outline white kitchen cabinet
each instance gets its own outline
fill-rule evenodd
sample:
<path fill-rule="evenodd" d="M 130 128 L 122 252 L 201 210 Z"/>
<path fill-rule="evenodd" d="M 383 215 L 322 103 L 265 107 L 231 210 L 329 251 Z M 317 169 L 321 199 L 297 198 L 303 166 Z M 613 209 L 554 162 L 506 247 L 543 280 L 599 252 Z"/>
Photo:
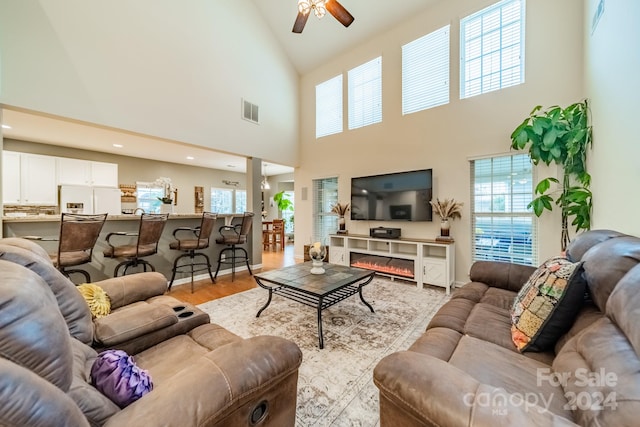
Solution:
<path fill-rule="evenodd" d="M 91 176 L 91 185 L 95 186 L 118 187 L 118 164 L 92 161 L 90 162 Z"/>
<path fill-rule="evenodd" d="M 3 151 L 2 161 L 3 197 L 3 204 L 21 204 L 21 196 L 20 153 L 15 152 Z"/>
<path fill-rule="evenodd" d="M 56 162 L 54 157 L 24 153 L 3 151 L 3 203 L 8 204 L 37 205 L 57 205 L 56 166 Z"/>
<path fill-rule="evenodd" d="M 58 185 L 90 185 L 91 176 L 90 165 L 90 161 L 68 158 L 56 158 L 58 179 L 57 180 Z"/>
<path fill-rule="evenodd" d="M 118 187 L 118 165 L 113 163 L 98 162 L 92 161 L 68 158 L 57 158 L 58 179 L 57 180 L 58 185 L 82 185 L 93 186 Z"/>

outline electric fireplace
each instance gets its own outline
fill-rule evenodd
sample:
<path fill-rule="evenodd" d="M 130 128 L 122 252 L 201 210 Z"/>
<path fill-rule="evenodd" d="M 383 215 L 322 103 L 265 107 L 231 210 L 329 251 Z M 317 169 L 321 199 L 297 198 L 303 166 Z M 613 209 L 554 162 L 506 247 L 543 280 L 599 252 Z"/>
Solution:
<path fill-rule="evenodd" d="M 414 261 L 411 260 L 374 255 L 355 253 L 357 252 L 350 252 L 350 266 L 367 269 L 382 273 L 410 279 L 414 279 Z"/>

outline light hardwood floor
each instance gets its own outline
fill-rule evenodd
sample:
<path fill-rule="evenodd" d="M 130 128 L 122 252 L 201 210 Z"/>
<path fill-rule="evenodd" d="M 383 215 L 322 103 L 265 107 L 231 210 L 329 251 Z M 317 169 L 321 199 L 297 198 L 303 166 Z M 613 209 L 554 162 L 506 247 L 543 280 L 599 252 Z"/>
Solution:
<path fill-rule="evenodd" d="M 174 286 L 168 294 L 178 299 L 195 305 L 257 287 L 255 280 L 247 271 L 243 271 L 235 273 L 235 279 L 232 283 L 230 274 L 218 277 L 215 284 L 209 279 L 194 282 L 194 293 L 191 293 L 191 287 L 189 282 L 179 286 Z M 263 251 L 262 256 L 262 269 L 256 271 L 265 271 L 276 269 L 295 264 L 293 244 L 287 244 L 284 251 Z"/>

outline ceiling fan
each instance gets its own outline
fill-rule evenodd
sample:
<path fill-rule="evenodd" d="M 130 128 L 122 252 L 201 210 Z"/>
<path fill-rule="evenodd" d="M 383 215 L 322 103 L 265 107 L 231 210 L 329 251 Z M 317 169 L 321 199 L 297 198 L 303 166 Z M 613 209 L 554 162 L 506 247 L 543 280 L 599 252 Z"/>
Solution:
<path fill-rule="evenodd" d="M 325 15 L 327 11 L 333 16 L 342 24 L 347 27 L 354 21 L 354 17 L 336 0 L 298 0 L 298 12 L 292 31 L 294 33 L 302 33 L 303 29 L 312 10 L 317 17 L 321 18 Z"/>

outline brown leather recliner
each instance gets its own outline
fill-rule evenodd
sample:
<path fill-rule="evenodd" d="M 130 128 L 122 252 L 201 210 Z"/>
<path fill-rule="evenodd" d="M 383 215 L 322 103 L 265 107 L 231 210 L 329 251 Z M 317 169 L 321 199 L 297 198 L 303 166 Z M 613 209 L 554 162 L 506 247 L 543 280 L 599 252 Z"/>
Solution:
<path fill-rule="evenodd" d="M 149 371 L 154 383 L 153 390 L 122 410 L 91 386 L 89 372 L 98 352 L 92 347 L 94 327 L 87 305 L 70 281 L 47 282 L 37 269 L 28 267 L 46 265 L 35 262 L 25 266 L 10 259 L 11 245 L 0 245 L 0 274 L 4 278 L 0 283 L 0 397 L 0 425 L 17 426 L 119 426 L 138 425 L 161 426 L 231 426 L 248 425 L 271 426 L 293 426 L 295 422 L 296 396 L 298 368 L 301 362 L 301 352 L 295 344 L 282 338 L 265 336 L 243 339 L 215 324 L 203 324 L 186 333 L 171 337 L 138 353 L 131 353 L 140 367 Z"/>
<path fill-rule="evenodd" d="M 589 296 L 569 330 L 548 351 L 519 353 L 511 339 L 510 308 L 518 291 L 536 268 L 529 266 L 487 261 L 474 263 L 470 272 L 471 282 L 456 291 L 430 322 L 425 333 L 417 339 L 409 349 L 385 357 L 374 369 L 374 382 L 379 389 L 381 426 L 538 426 L 546 425 L 625 426 L 637 425 L 640 418 L 640 255 L 640 239 L 609 230 L 583 232 L 568 246 L 567 255 L 571 261 L 582 261 Z"/>

